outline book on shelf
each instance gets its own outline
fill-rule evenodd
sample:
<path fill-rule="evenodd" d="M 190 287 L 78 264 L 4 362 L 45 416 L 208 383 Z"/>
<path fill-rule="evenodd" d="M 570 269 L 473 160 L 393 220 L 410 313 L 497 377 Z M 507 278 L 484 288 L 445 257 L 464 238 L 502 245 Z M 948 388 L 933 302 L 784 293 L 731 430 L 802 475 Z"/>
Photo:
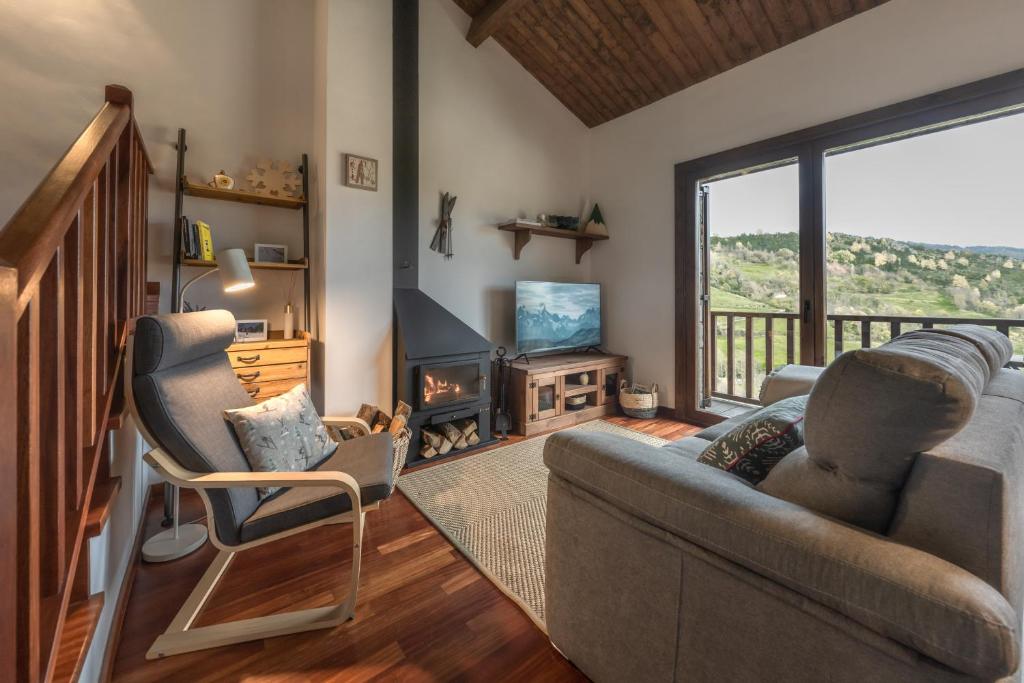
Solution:
<path fill-rule="evenodd" d="M 197 221 L 196 226 L 198 231 L 199 243 L 199 250 L 200 258 L 205 261 L 214 261 L 215 257 L 211 232 L 208 224 L 202 221 Z"/>
<path fill-rule="evenodd" d="M 182 216 L 180 220 L 181 234 L 181 243 L 180 247 L 183 257 L 187 259 L 194 259 L 198 258 L 198 252 L 191 224 L 186 216 Z"/>

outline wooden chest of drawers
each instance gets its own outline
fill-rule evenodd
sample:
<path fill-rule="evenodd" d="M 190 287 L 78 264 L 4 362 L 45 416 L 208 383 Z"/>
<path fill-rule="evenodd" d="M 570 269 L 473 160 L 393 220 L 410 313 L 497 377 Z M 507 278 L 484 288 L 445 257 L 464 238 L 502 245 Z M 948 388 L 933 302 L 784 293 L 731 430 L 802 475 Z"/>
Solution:
<path fill-rule="evenodd" d="M 304 382 L 309 388 L 309 368 L 310 338 L 307 332 L 297 332 L 294 339 L 284 340 L 281 332 L 271 332 L 269 340 L 254 342 L 238 342 L 228 347 L 227 352 L 232 367 L 241 384 L 255 401 L 260 401 L 283 393 Z"/>

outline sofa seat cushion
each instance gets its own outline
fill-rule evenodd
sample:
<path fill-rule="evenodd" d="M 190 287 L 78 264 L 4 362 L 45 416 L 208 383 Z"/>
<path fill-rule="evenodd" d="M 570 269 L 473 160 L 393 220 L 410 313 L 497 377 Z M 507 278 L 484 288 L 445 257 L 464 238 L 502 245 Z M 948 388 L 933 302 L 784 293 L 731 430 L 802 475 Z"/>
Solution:
<path fill-rule="evenodd" d="M 747 417 L 757 411 L 753 409 L 745 413 L 725 420 L 709 427 L 708 427 L 692 436 L 711 442 L 726 434 L 742 424 Z M 705 448 L 708 445 L 704 444 Z"/>
<path fill-rule="evenodd" d="M 353 508 L 349 495 L 331 487 L 295 487 L 281 489 L 275 494 L 263 500 L 255 511 L 241 526 L 240 537 L 242 542 L 248 542 L 347 512 Z M 353 439 L 340 444 L 331 457 L 313 469 L 317 471 L 340 471 L 352 476 L 359 483 L 361 504 L 365 506 L 389 497 L 392 486 L 392 436 L 385 433 Z"/>
<path fill-rule="evenodd" d="M 698 457 L 698 462 L 730 472 L 752 484 L 759 484 L 781 459 L 803 444 L 802 424 L 807 402 L 807 396 L 797 396 L 783 399 L 748 416 L 738 425 L 712 442 Z"/>
<path fill-rule="evenodd" d="M 917 455 L 949 439 L 968 423 L 990 374 L 988 363 L 975 343 L 956 335 L 911 333 L 900 337 L 878 348 L 851 351 L 841 355 L 821 374 L 808 399 L 805 426 L 805 446 L 786 457 L 759 486 L 762 491 L 872 531 L 884 534 L 894 513 L 900 493 Z"/>
<path fill-rule="evenodd" d="M 707 447 L 709 442 L 705 440 L 698 434 L 686 437 L 664 445 L 662 449 L 675 455 L 678 455 L 692 461 L 696 461 L 698 457 Z"/>

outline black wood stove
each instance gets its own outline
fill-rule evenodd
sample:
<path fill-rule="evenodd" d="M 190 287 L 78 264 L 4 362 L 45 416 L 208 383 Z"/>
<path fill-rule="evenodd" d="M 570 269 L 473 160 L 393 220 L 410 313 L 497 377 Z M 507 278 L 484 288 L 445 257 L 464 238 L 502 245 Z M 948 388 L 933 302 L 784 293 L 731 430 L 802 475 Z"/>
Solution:
<path fill-rule="evenodd" d="M 408 423 L 412 436 L 406 466 L 414 466 L 428 460 L 419 455 L 422 442 L 421 429 L 465 419 L 477 420 L 479 444 L 432 457 L 431 461 L 467 452 L 495 442 L 491 432 L 491 415 L 490 342 L 418 289 L 394 289 L 396 321 L 397 355 L 395 368 L 397 397 L 411 406 L 413 411 Z"/>

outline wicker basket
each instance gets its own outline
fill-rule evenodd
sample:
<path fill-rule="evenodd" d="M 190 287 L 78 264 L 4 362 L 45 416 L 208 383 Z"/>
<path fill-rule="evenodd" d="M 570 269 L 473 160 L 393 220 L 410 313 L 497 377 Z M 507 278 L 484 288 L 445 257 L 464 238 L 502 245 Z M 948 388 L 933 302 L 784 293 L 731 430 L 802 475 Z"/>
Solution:
<path fill-rule="evenodd" d="M 632 418 L 649 419 L 656 417 L 658 405 L 658 387 L 656 383 L 649 388 L 635 384 L 628 388 L 626 381 L 622 379 L 619 389 L 619 403 L 624 413 Z"/>
<path fill-rule="evenodd" d="M 411 431 L 407 428 L 403 428 L 398 435 L 393 437 L 393 473 L 392 492 L 393 492 L 399 476 L 406 463 L 408 451 L 411 439 Z"/>

